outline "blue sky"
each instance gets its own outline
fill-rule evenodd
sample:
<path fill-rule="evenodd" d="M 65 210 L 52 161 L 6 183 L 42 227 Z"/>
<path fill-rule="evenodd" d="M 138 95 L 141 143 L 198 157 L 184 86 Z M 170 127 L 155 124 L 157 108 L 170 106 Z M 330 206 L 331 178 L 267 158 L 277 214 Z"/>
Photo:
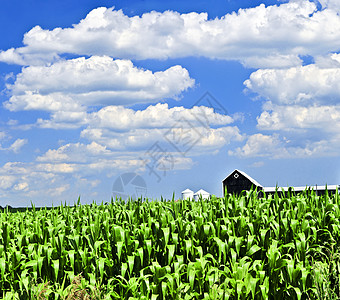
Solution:
<path fill-rule="evenodd" d="M 123 180 L 125 193 L 133 195 L 137 189 L 150 198 L 171 197 L 173 192 L 178 198 L 182 190 L 189 188 L 196 191 L 202 188 L 213 194 L 222 195 L 221 180 L 236 168 L 244 171 L 265 186 L 340 184 L 339 158 L 340 134 L 340 6 L 336 0 L 250 1 L 195 1 L 5 1 L 0 4 L 0 205 L 27 206 L 31 201 L 38 206 L 58 204 L 62 201 L 73 203 L 79 195 L 83 202 L 108 201 L 117 191 L 117 180 Z"/>

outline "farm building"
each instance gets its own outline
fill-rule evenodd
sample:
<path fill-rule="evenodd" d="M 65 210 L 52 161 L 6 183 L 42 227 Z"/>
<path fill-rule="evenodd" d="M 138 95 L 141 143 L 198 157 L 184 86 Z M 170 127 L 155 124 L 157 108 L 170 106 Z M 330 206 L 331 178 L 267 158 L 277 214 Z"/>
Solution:
<path fill-rule="evenodd" d="M 201 189 L 195 193 L 191 190 L 189 189 L 185 189 L 187 190 L 182 191 L 182 199 L 190 199 L 190 200 L 194 199 L 195 201 L 199 200 L 200 197 L 202 197 L 202 199 L 208 199 L 210 197 L 210 193 L 206 192 L 205 190 Z"/>
<path fill-rule="evenodd" d="M 203 199 L 207 199 L 211 196 L 210 195 L 209 193 L 202 189 L 201 189 L 195 193 L 194 196 L 194 200 L 196 201 L 200 199 L 200 197 Z"/>
<path fill-rule="evenodd" d="M 264 187 L 251 177 L 245 173 L 236 169 L 231 173 L 222 181 L 223 189 L 223 195 L 225 195 L 225 191 L 232 194 L 239 194 L 244 190 L 248 190 L 257 188 L 257 190 L 262 190 L 263 188 Z"/>
<path fill-rule="evenodd" d="M 276 192 L 281 196 L 287 193 L 288 191 L 297 193 L 302 192 L 306 189 L 310 191 L 314 190 L 316 194 L 320 196 L 325 194 L 326 190 L 327 190 L 329 194 L 333 194 L 336 193 L 337 189 L 339 189 L 339 185 L 322 185 L 320 186 L 317 185 L 313 186 L 309 186 L 289 187 L 279 187 L 281 188 L 275 187 L 264 187 L 262 191 L 266 194 L 273 194 Z"/>
<path fill-rule="evenodd" d="M 314 190 L 317 195 L 321 195 L 325 193 L 326 189 L 331 194 L 337 192 L 338 185 L 317 186 L 317 185 L 313 186 L 281 188 L 275 187 L 264 187 L 254 179 L 244 172 L 236 169 L 225 178 L 222 182 L 223 191 L 223 195 L 225 195 L 225 192 L 232 194 L 239 194 L 245 190 L 250 190 L 251 188 L 256 189 L 267 194 L 274 194 L 276 191 L 280 196 L 288 192 L 288 191 L 301 192 L 305 190 L 306 188 L 310 190 Z"/>
<path fill-rule="evenodd" d="M 183 191 L 182 192 L 182 198 L 183 200 L 188 199 L 192 200 L 194 197 L 194 192 L 192 190 L 188 189 L 187 189 Z"/>

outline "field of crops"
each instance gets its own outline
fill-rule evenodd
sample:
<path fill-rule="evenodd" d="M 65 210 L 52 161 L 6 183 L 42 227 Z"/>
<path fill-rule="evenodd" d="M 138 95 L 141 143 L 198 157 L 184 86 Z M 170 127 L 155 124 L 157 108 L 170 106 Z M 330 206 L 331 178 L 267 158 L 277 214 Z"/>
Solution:
<path fill-rule="evenodd" d="M 62 206 L 51 209 L 33 209 L 22 212 L 11 212 L 5 211 L 0 213 L 0 298 L 11 299 L 317 299 L 338 299 L 340 295 L 339 288 L 340 266 L 340 212 L 338 195 L 320 197 L 307 192 L 282 198 L 274 195 L 259 199 L 254 192 L 248 192 L 241 196 L 213 197 L 209 200 L 191 201 L 131 201 L 127 203 L 113 200 L 110 204 Z"/>

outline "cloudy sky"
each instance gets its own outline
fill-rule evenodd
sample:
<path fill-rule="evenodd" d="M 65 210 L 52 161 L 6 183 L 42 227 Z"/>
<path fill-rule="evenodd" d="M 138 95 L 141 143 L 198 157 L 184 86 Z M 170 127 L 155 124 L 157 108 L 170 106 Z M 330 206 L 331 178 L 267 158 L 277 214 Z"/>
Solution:
<path fill-rule="evenodd" d="M 340 5 L 338 0 L 296 0 L 292 1 L 224 0 L 207 1 L 105 0 L 94 1 L 86 0 L 32 1 L 4 0 L 0 7 L 0 205 L 27 206 L 32 201 L 38 206 L 56 204 L 65 201 L 72 203 L 80 196 L 83 202 L 108 201 L 121 188 L 132 195 L 136 188 L 152 198 L 179 196 L 182 190 L 189 188 L 195 191 L 202 188 L 216 195 L 222 195 L 221 180 L 236 168 L 246 172 L 265 186 L 340 184 Z M 135 181 L 127 173 L 139 175 Z"/>

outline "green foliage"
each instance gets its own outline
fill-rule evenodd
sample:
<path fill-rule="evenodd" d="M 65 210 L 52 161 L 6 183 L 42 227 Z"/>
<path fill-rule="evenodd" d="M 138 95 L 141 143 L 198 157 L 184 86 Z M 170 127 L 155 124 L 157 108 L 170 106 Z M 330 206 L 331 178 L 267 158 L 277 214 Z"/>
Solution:
<path fill-rule="evenodd" d="M 340 212 L 338 195 L 318 196 L 308 191 L 296 195 L 292 192 L 289 197 L 267 196 L 259 198 L 254 190 L 239 196 L 229 195 L 224 198 L 213 197 L 209 200 L 151 201 L 113 201 L 106 205 L 81 205 L 79 201 L 73 208 L 65 205 L 50 209 L 28 209 L 23 212 L 0 212 L 0 297 L 6 299 L 74 299 L 69 297 L 70 290 L 76 293 L 73 283 L 77 280 L 77 286 L 84 294 L 97 296 L 83 299 L 338 299 L 340 295 L 339 281 L 340 275 Z"/>

